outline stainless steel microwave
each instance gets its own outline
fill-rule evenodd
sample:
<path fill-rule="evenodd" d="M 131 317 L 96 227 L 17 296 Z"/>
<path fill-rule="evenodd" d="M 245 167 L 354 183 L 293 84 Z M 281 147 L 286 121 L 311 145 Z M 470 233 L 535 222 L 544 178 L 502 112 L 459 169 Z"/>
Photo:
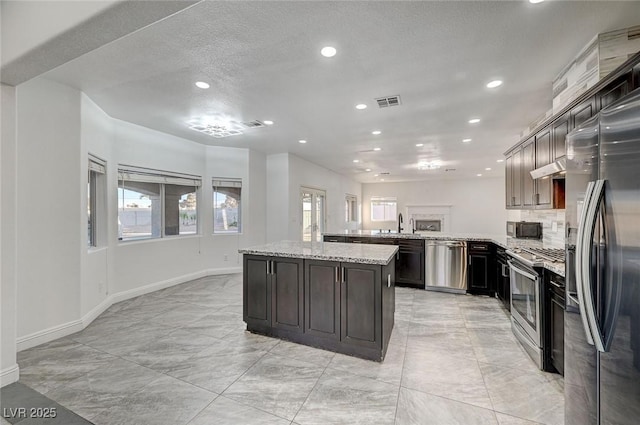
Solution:
<path fill-rule="evenodd" d="M 516 238 L 531 239 L 538 239 L 538 240 L 542 238 L 542 223 L 538 222 L 528 222 L 523 221 L 519 222 L 507 222 L 506 230 L 507 236 Z"/>

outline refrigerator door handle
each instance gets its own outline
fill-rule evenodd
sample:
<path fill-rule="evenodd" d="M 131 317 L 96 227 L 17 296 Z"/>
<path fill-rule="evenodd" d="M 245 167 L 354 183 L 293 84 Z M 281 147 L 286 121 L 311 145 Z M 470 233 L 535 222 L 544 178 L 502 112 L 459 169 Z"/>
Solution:
<path fill-rule="evenodd" d="M 587 220 L 585 224 L 585 234 L 583 234 L 583 243 L 581 247 L 582 253 L 582 261 L 581 265 L 583 278 L 583 291 L 584 309 L 596 349 L 601 352 L 605 352 L 604 343 L 604 339 L 601 332 L 596 315 L 596 309 L 592 295 L 591 267 L 592 253 L 591 243 L 593 239 L 595 227 L 601 202 L 604 194 L 605 180 L 596 180 L 587 211 Z"/>
<path fill-rule="evenodd" d="M 583 247 L 585 244 L 584 236 L 587 220 L 587 213 L 591 200 L 595 184 L 594 182 L 589 182 L 586 189 L 582 209 L 580 214 L 578 232 L 577 232 L 575 256 L 575 269 L 576 291 L 579 305 L 580 315 L 588 344 L 594 345 L 591 328 L 585 310 L 585 304 L 583 290 L 584 285 L 583 266 L 584 261 L 583 256 Z"/>

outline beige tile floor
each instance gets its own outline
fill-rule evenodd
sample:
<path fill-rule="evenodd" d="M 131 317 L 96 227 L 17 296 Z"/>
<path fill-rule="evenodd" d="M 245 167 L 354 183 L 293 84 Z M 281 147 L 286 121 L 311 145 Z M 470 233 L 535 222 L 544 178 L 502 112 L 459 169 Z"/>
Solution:
<path fill-rule="evenodd" d="M 396 321 L 385 362 L 377 363 L 248 333 L 242 320 L 242 275 L 236 274 L 196 280 L 113 305 L 84 331 L 19 353 L 22 382 L 98 425 L 306 424 L 403 424 L 466 425 L 483 424 L 502 425 L 563 424 L 564 406 L 562 377 L 537 370 L 511 333 L 509 318 L 497 300 L 491 298 L 448 294 L 402 288 L 396 290 Z"/>

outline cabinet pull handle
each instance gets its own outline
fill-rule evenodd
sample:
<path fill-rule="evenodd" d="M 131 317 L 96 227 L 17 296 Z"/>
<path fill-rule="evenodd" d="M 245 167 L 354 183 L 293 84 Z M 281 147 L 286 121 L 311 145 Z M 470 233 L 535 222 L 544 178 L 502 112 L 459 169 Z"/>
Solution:
<path fill-rule="evenodd" d="M 335 273 L 335 281 L 336 283 L 340 283 L 339 274 L 339 269 L 338 271 L 339 267 L 337 265 L 334 269 Z"/>
<path fill-rule="evenodd" d="M 391 274 L 388 274 L 388 285 L 387 285 L 389 289 L 391 286 Z"/>
<path fill-rule="evenodd" d="M 269 275 L 270 273 L 270 262 L 268 259 L 266 262 L 266 274 Z"/>
<path fill-rule="evenodd" d="M 561 288 L 565 288 L 565 286 L 557 283 L 552 280 L 550 280 L 551 285 L 555 286 L 553 287 Z"/>
<path fill-rule="evenodd" d="M 512 200 L 511 206 L 515 206 L 515 195 L 514 197 L 513 195 Z"/>
<path fill-rule="evenodd" d="M 343 266 L 341 269 L 341 273 L 342 283 L 346 283 L 345 274 L 345 269 Z"/>
<path fill-rule="evenodd" d="M 275 275 L 275 263 L 272 259 L 271 264 L 271 274 L 274 275 Z"/>

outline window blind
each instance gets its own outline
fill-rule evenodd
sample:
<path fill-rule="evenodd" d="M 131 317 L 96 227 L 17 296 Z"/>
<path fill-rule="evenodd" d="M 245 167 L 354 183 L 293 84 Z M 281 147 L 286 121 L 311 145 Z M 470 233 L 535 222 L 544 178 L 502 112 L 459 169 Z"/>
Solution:
<path fill-rule="evenodd" d="M 106 173 L 106 169 L 105 162 L 95 157 L 91 156 L 89 156 L 89 163 L 88 167 L 89 171 L 93 171 L 99 173 L 104 174 Z"/>
<path fill-rule="evenodd" d="M 152 183 L 169 184 L 200 187 L 202 182 L 201 177 L 193 175 L 174 173 L 148 169 L 124 166 L 120 165 L 118 169 L 118 179 L 122 181 L 139 182 Z"/>
<path fill-rule="evenodd" d="M 214 178 L 212 181 L 212 186 L 215 187 L 239 188 L 243 187 L 242 186 L 242 181 L 239 179 L 230 179 Z"/>

